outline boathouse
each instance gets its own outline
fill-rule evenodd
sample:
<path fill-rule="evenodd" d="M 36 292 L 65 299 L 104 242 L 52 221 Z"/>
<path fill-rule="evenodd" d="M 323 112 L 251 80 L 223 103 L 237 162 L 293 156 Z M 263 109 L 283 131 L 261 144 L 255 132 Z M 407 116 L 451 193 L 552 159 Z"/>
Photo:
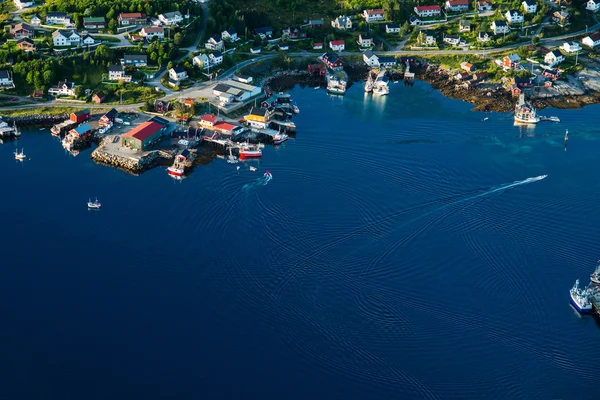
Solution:
<path fill-rule="evenodd" d="M 122 136 L 122 146 L 130 148 L 139 151 L 147 150 L 152 144 L 160 139 L 163 126 L 156 122 L 145 122 L 130 131 Z"/>
<path fill-rule="evenodd" d="M 326 68 L 324 65 L 320 64 L 312 64 L 308 65 L 308 72 L 313 74 L 326 75 Z"/>
<path fill-rule="evenodd" d="M 248 115 L 244 116 L 244 118 L 248 123 L 251 127 L 263 129 L 267 128 L 271 118 L 273 110 L 261 107 L 259 108 L 255 108 L 253 107 Z"/>
<path fill-rule="evenodd" d="M 114 123 L 114 121 L 118 113 L 117 110 L 113 108 L 101 117 L 99 121 L 99 125 L 102 126 L 106 126 L 110 124 L 110 123 Z"/>
<path fill-rule="evenodd" d="M 216 122 L 213 126 L 212 129 L 222 134 L 229 135 L 233 134 L 237 127 L 238 129 L 239 127 L 233 124 L 223 121 L 218 121 L 220 122 Z"/>
<path fill-rule="evenodd" d="M 77 111 L 70 114 L 70 119 L 72 122 L 79 123 L 86 121 L 90 118 L 90 113 L 89 109 L 85 109 L 83 110 Z"/>

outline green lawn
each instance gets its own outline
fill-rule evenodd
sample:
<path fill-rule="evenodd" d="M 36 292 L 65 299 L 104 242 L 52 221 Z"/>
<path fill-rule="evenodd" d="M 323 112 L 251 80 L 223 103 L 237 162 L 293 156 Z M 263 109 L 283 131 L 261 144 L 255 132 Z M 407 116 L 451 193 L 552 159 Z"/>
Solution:
<path fill-rule="evenodd" d="M 117 43 L 121 41 L 117 38 L 110 36 L 104 36 L 100 35 L 98 36 L 93 36 L 95 40 L 106 41 L 112 43 Z"/>

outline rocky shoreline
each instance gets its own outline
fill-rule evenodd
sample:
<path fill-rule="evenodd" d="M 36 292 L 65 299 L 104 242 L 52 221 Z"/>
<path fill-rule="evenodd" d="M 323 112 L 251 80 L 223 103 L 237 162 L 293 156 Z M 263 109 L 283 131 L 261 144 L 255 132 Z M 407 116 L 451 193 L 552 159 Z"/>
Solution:
<path fill-rule="evenodd" d="M 30 125 L 37 126 L 53 125 L 57 123 L 61 122 L 69 118 L 69 114 L 38 114 L 36 115 L 27 115 L 15 117 L 9 117 L 3 118 L 6 122 L 11 123 L 16 122 L 20 126 L 26 126 Z"/>
<path fill-rule="evenodd" d="M 115 154 L 108 153 L 101 145 L 93 151 L 91 155 L 91 159 L 100 164 L 117 168 L 136 174 L 141 173 L 151 168 L 155 165 L 159 155 L 159 151 L 154 151 L 145 156 L 138 159 L 131 157 L 126 157 Z"/>

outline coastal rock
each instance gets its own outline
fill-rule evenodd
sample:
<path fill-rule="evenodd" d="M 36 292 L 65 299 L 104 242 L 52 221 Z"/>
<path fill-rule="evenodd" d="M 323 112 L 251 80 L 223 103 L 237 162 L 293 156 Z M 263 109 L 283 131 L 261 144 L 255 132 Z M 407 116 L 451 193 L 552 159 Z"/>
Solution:
<path fill-rule="evenodd" d="M 18 126 L 39 125 L 52 125 L 56 123 L 61 122 L 69 118 L 69 114 L 37 114 L 35 115 L 28 115 L 13 117 L 7 117 L 3 119 L 7 122 L 10 123 L 16 122 Z"/>

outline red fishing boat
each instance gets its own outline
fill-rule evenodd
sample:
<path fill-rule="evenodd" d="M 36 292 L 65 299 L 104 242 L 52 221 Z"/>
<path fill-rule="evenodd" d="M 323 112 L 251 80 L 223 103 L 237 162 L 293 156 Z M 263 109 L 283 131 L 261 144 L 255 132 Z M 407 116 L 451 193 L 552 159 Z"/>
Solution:
<path fill-rule="evenodd" d="M 239 155 L 240 159 L 249 158 L 258 158 L 262 157 L 262 151 L 258 146 L 254 145 L 245 144 L 241 149 L 240 147 Z"/>

